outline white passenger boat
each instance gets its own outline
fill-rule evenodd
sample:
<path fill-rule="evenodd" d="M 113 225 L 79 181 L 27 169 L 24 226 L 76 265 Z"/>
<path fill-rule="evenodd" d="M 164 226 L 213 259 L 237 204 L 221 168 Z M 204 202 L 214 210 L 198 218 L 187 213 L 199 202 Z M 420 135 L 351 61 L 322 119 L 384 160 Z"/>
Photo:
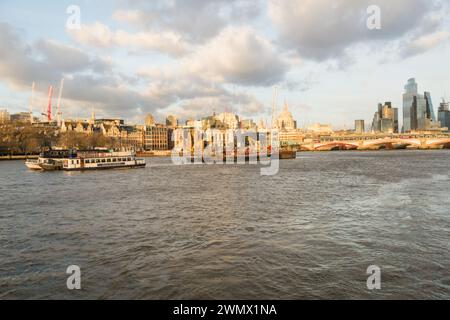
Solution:
<path fill-rule="evenodd" d="M 112 169 L 119 168 L 139 168 L 147 166 L 144 158 L 136 158 L 136 157 L 134 152 L 120 152 L 98 151 L 78 151 L 76 155 L 61 161 L 62 170 L 68 171 L 87 170 Z"/>
<path fill-rule="evenodd" d="M 27 167 L 34 170 L 54 171 L 58 170 L 71 171 L 98 170 L 103 169 L 134 168 L 140 168 L 145 167 L 146 164 L 145 159 L 135 157 L 135 152 L 125 151 L 118 152 L 106 150 L 90 150 L 86 151 L 68 150 L 51 150 L 41 154 L 38 160 L 26 162 Z"/>

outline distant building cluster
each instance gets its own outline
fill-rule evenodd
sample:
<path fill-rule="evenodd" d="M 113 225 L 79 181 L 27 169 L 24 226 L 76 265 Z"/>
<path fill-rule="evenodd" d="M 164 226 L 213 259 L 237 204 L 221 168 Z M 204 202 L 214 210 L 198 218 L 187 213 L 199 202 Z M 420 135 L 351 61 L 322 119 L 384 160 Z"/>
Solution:
<path fill-rule="evenodd" d="M 425 91 L 423 95 L 418 93 L 418 85 L 414 78 L 410 78 L 405 86 L 405 91 L 403 95 L 403 131 L 406 132 L 420 131 L 439 130 L 441 127 L 440 123 L 436 121 L 436 119 L 432 102 L 430 93 Z"/>
<path fill-rule="evenodd" d="M 248 118 L 242 118 L 231 112 L 214 113 L 199 119 L 189 119 L 181 124 L 175 115 L 168 115 L 163 123 L 157 123 L 152 115 L 148 114 L 143 120 L 144 124 L 138 125 L 128 125 L 121 119 L 96 119 L 94 111 L 89 119 L 63 120 L 60 113 L 57 120 L 42 121 L 32 116 L 32 112 L 22 112 L 11 115 L 6 109 L 0 109 L 0 124 L 13 121 L 20 122 L 30 122 L 35 126 L 43 127 L 52 126 L 61 133 L 75 132 L 89 135 L 97 133 L 116 140 L 122 145 L 145 151 L 165 151 L 170 150 L 174 147 L 173 134 L 176 128 L 193 129 L 243 130 L 261 132 L 278 128 L 281 145 L 297 145 L 309 140 L 314 141 L 321 137 L 333 136 L 359 135 L 364 136 L 368 130 L 372 134 L 386 134 L 432 132 L 448 132 L 450 125 L 450 116 L 449 103 L 443 100 L 440 104 L 436 118 L 430 93 L 419 94 L 417 82 L 412 78 L 407 82 L 403 96 L 403 128 L 399 128 L 399 109 L 393 106 L 391 102 L 379 103 L 370 127 L 366 127 L 365 121 L 361 119 L 355 121 L 354 130 L 333 131 L 331 124 L 313 124 L 304 129 L 299 129 L 295 120 L 286 102 L 278 115 L 273 114 L 269 125 L 261 119 L 258 123 Z"/>
<path fill-rule="evenodd" d="M 385 102 L 384 104 L 379 103 L 377 112 L 375 112 L 372 124 L 372 132 L 377 133 L 399 133 L 398 112 L 398 108 L 393 108 L 391 102 Z"/>
<path fill-rule="evenodd" d="M 403 127 L 399 128 L 399 113 L 398 108 L 393 107 L 391 102 L 380 103 L 375 113 L 372 121 L 371 132 L 375 134 L 386 134 L 399 133 L 442 132 L 449 132 L 450 124 L 449 118 L 450 114 L 448 103 L 443 100 L 438 110 L 438 117 L 436 118 L 431 96 L 430 92 L 426 92 L 419 94 L 418 89 L 418 85 L 414 78 L 410 78 L 404 88 L 403 99 L 403 111 L 402 115 L 403 121 Z M 363 120 L 355 120 L 355 127 L 354 132 L 358 134 L 363 134 L 366 130 Z"/>

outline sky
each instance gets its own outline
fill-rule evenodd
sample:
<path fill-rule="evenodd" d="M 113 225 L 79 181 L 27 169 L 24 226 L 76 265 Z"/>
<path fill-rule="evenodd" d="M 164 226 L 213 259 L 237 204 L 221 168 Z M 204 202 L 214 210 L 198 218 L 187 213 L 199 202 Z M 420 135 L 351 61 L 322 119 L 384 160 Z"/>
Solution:
<path fill-rule="evenodd" d="M 285 102 L 301 128 L 316 123 L 332 124 L 335 129 L 352 128 L 356 119 L 364 119 L 369 125 L 379 102 L 391 101 L 401 112 L 403 87 L 409 78 L 415 77 L 421 91 L 430 91 L 436 109 L 442 97 L 450 98 L 450 10 L 448 1 L 440 0 L 141 0 L 55 1 L 0 0 L 0 108 L 14 112 L 27 111 L 31 94 L 31 83 L 36 82 L 34 109 L 37 115 L 45 109 L 49 85 L 55 86 L 53 105 L 55 105 L 61 78 L 65 80 L 61 104 L 64 118 L 89 118 L 93 109 L 98 117 L 120 117 L 131 123 L 143 123 L 148 112 L 161 122 L 171 113 L 181 120 L 197 118 L 224 111 L 237 113 L 244 119 L 252 118 L 256 122 L 271 119 L 274 86 L 278 93 L 276 112 L 280 112 Z M 373 18 L 373 11 L 366 11 L 373 4 L 380 9 L 380 28 L 367 28 L 367 20 Z M 79 9 L 79 17 L 74 15 L 73 6 Z"/>

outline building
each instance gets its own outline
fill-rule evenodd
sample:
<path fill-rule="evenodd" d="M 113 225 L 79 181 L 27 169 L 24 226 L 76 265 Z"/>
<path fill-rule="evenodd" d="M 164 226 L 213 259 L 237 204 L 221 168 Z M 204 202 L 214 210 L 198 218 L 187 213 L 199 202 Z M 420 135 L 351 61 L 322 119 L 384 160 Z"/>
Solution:
<path fill-rule="evenodd" d="M 365 121 L 363 120 L 355 120 L 355 133 L 360 134 L 364 133 L 365 131 Z"/>
<path fill-rule="evenodd" d="M 169 115 L 168 117 L 167 115 L 166 122 L 166 126 L 167 126 L 171 128 L 176 128 L 178 125 L 178 119 L 174 116 L 173 115 Z"/>
<path fill-rule="evenodd" d="M 403 101 L 403 132 L 410 132 L 411 130 L 411 108 L 415 99 L 413 98 L 418 96 L 418 86 L 414 78 L 410 78 L 404 88 Z"/>
<path fill-rule="evenodd" d="M 268 127 L 267 126 L 263 119 L 260 119 L 259 123 L 258 124 L 258 130 L 264 130 Z"/>
<path fill-rule="evenodd" d="M 251 130 L 249 129 L 256 130 L 257 126 L 256 125 L 252 119 L 245 119 L 240 121 L 240 128 L 246 130 Z"/>
<path fill-rule="evenodd" d="M 122 144 L 133 148 L 138 151 L 142 150 L 144 149 L 145 137 L 145 126 L 139 125 L 132 125 L 128 126 L 122 126 L 121 129 L 121 138 Z"/>
<path fill-rule="evenodd" d="M 288 108 L 288 106 L 286 102 L 283 110 L 278 117 L 274 120 L 273 127 L 282 130 L 293 130 L 297 129 L 297 124 Z"/>
<path fill-rule="evenodd" d="M 385 102 L 385 104 L 378 104 L 378 108 L 377 112 L 375 112 L 372 124 L 372 132 L 377 133 L 399 133 L 398 114 L 398 108 L 393 108 L 391 102 Z"/>
<path fill-rule="evenodd" d="M 190 122 L 189 126 L 192 127 L 205 130 L 212 128 L 224 128 L 225 126 L 223 122 L 219 120 L 219 119 L 214 112 L 213 115 L 205 117 L 200 120 L 195 120 Z"/>
<path fill-rule="evenodd" d="M 155 125 L 155 121 L 153 116 L 151 114 L 147 114 L 146 118 L 145 119 L 145 125 L 147 126 L 151 126 Z"/>
<path fill-rule="evenodd" d="M 298 145 L 304 142 L 305 138 L 305 135 L 301 130 L 298 129 L 294 130 L 283 130 L 279 132 L 279 139 L 280 143 L 282 146 L 287 145 Z"/>
<path fill-rule="evenodd" d="M 11 119 L 9 112 L 6 110 L 0 110 L 0 124 L 3 123 L 9 122 Z"/>
<path fill-rule="evenodd" d="M 30 122 L 31 120 L 30 113 L 28 112 L 19 112 L 21 113 L 11 114 L 10 117 L 10 121 L 17 122 Z"/>
<path fill-rule="evenodd" d="M 91 122 L 97 124 L 104 124 L 117 126 L 121 126 L 125 124 L 125 122 L 123 119 L 111 118 L 95 119 L 95 115 L 94 114 L 92 119 L 91 117 Z"/>
<path fill-rule="evenodd" d="M 307 129 L 308 132 L 310 132 L 314 134 L 329 134 L 334 133 L 330 124 L 323 124 L 317 123 L 310 126 Z"/>
<path fill-rule="evenodd" d="M 165 126 L 157 124 L 151 126 L 145 126 L 144 141 L 144 149 L 147 151 L 157 151 L 170 150 L 170 146 L 169 139 L 171 140 L 172 130 Z"/>
<path fill-rule="evenodd" d="M 215 120 L 220 122 L 221 125 L 222 123 L 223 128 L 229 129 L 233 129 L 234 130 L 239 128 L 239 117 L 236 115 L 232 113 L 228 112 L 224 112 L 215 117 Z"/>
<path fill-rule="evenodd" d="M 450 116 L 449 103 L 447 102 L 443 99 L 438 110 L 438 120 L 440 123 L 442 128 L 446 130 L 445 131 L 449 132 L 450 130 Z"/>
<path fill-rule="evenodd" d="M 76 132 L 81 133 L 90 134 L 94 133 L 95 129 L 96 129 L 94 124 L 89 122 L 90 121 L 82 120 L 63 120 L 60 125 L 59 130 L 61 133 L 70 132 Z"/>
<path fill-rule="evenodd" d="M 436 120 L 430 92 L 426 92 L 422 95 L 418 93 L 418 86 L 414 78 L 410 78 L 405 87 L 405 91 L 403 95 L 403 132 L 422 131 L 439 130 L 441 124 Z"/>

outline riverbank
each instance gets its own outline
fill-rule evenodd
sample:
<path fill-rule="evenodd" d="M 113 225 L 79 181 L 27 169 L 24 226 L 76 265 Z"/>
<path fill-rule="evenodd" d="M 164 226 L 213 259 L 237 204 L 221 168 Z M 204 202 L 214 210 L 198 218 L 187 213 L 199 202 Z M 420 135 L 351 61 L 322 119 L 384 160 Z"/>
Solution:
<path fill-rule="evenodd" d="M 297 150 L 297 154 L 298 153 L 312 152 L 317 153 L 338 152 L 353 151 L 367 152 L 368 151 L 372 152 L 381 151 L 410 150 L 410 151 L 415 150 L 425 151 L 430 150 L 440 150 L 435 148 L 406 148 L 404 149 L 355 149 L 345 150 L 341 149 L 321 150 Z M 140 152 L 136 153 L 138 157 L 149 158 L 164 158 L 171 157 L 171 150 L 165 151 Z M 0 156 L 0 161 L 16 160 L 37 159 L 38 155 L 10 155 L 6 156 Z M 450 149 L 443 148 L 442 150 L 450 150 Z"/>
<path fill-rule="evenodd" d="M 10 155 L 6 156 L 0 156 L 0 161 L 17 160 L 35 159 L 39 158 L 38 157 L 38 155 Z"/>
<path fill-rule="evenodd" d="M 143 152 L 137 152 L 137 156 L 140 157 L 145 157 L 143 158 L 150 157 L 170 157 L 171 155 L 171 150 L 167 150 L 163 151 L 159 151 Z"/>

